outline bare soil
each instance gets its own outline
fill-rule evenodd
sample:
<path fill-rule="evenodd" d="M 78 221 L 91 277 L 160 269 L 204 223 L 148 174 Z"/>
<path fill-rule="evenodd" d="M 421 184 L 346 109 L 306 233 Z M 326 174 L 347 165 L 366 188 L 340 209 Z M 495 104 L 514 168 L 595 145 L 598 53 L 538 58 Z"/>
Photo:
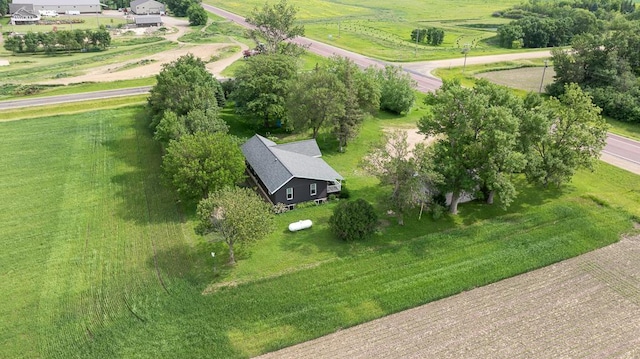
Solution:
<path fill-rule="evenodd" d="M 164 37 L 168 40 L 179 43 L 179 48 L 162 52 L 145 57 L 117 64 L 95 67 L 79 76 L 48 80 L 37 82 L 44 84 L 66 84 L 86 82 L 106 82 L 139 78 L 150 77 L 159 73 L 163 65 L 174 61 L 178 58 L 189 53 L 200 58 L 207 63 L 206 68 L 213 74 L 217 76 L 230 64 L 242 57 L 242 50 L 249 48 L 241 43 L 232 41 L 228 43 L 202 44 L 197 45 L 178 42 L 178 40 L 189 28 L 188 21 L 166 16 L 162 16 L 164 26 L 171 30 Z M 216 55 L 223 49 L 231 46 L 239 46 L 241 50 L 226 58 L 213 62 L 209 62 L 212 56 Z M 154 31 L 154 28 L 140 28 L 132 30 L 140 35 Z M 105 12 L 104 16 L 122 16 L 121 12 Z M 135 65 L 141 62 L 148 62 L 144 65 Z M 4 62 L 0 58 L 0 65 Z"/>
<path fill-rule="evenodd" d="M 640 358 L 640 248 L 640 235 L 623 239 L 618 243 L 566 261 L 376 320 L 259 357 L 264 358 L 507 358 Z"/>

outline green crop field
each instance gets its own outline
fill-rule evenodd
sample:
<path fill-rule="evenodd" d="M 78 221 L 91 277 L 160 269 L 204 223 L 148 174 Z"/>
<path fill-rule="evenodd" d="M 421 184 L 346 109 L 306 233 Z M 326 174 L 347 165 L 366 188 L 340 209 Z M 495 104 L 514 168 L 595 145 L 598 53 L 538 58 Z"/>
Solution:
<path fill-rule="evenodd" d="M 520 198 L 506 211 L 476 203 L 461 205 L 461 215 L 433 220 L 427 214 L 419 221 L 415 212 L 402 228 L 386 217 L 381 232 L 368 241 L 350 244 L 337 241 L 327 232 L 327 219 L 336 203 L 293 211 L 277 217 L 278 229 L 265 240 L 238 252 L 239 262 L 233 269 L 223 265 L 226 255 L 224 245 L 211 243 L 193 234 L 194 205 L 181 203 L 160 183 L 160 149 L 149 134 L 142 105 L 124 108 L 5 122 L 0 122 L 0 171 L 0 294 L 0 358 L 98 358 L 139 357 L 222 358 L 247 357 L 309 339 L 368 320 L 505 278 L 615 242 L 640 218 L 640 183 L 637 176 L 602 163 L 595 173 L 579 172 L 572 183 L 561 189 L 542 190 L 523 184 Z M 335 152 L 335 141 L 324 135 L 318 140 L 327 161 L 345 176 L 352 195 L 373 201 L 383 216 L 382 196 L 388 191 L 357 167 L 359 160 L 382 130 L 399 120 L 387 117 L 367 120 L 359 137 L 344 154 Z M 303 218 L 315 221 L 312 230 L 288 234 L 286 224 Z M 217 276 L 213 272 L 212 251 L 216 251 Z M 247 133 L 241 124 L 233 123 L 234 131 Z"/>
<path fill-rule="evenodd" d="M 495 29 L 510 20 L 491 17 L 492 13 L 522 3 L 518 0 L 505 0 L 497 2 L 490 2 L 482 0 L 458 1 L 439 0 L 427 2 L 420 2 L 404 0 L 391 2 L 378 0 L 370 1 L 351 0 L 336 2 L 321 0 L 304 1 L 300 0 L 288 1 L 298 8 L 298 18 L 305 27 L 305 36 L 366 55 L 390 61 L 405 61 L 428 60 L 459 57 L 461 49 L 465 46 L 472 47 L 475 55 L 482 55 L 508 52 L 509 50 L 497 48 L 485 40 L 495 36 Z M 417 46 L 411 42 L 410 35 L 414 28 L 438 27 L 445 30 L 445 39 L 443 44 L 437 47 L 421 44 Z M 220 7 L 244 16 L 249 16 L 254 7 L 261 7 L 265 2 L 260 0 L 234 1 L 206 0 L 205 3 Z"/>

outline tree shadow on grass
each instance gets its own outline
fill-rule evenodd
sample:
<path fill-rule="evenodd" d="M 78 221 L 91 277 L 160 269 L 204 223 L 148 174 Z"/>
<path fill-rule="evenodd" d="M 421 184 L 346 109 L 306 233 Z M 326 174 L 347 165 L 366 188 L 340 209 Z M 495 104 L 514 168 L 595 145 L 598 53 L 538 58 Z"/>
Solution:
<path fill-rule="evenodd" d="M 162 278 L 162 285 L 167 287 L 167 291 L 171 292 L 171 283 L 178 280 L 187 283 L 201 291 L 208 285 L 213 282 L 225 277 L 234 268 L 227 265 L 228 257 L 227 253 L 221 245 L 210 245 L 209 243 L 201 242 L 195 246 L 191 246 L 185 243 L 178 243 L 166 248 L 157 248 L 153 254 L 147 260 L 147 267 L 155 271 L 158 278 Z M 212 257 L 210 252 L 215 252 L 216 256 Z"/>
<path fill-rule="evenodd" d="M 516 188 L 518 188 L 518 196 L 506 210 L 501 207 L 500 200 L 497 196 L 493 205 L 486 204 L 483 199 L 479 199 L 459 205 L 459 215 L 465 225 L 471 225 L 483 220 L 499 217 L 505 215 L 519 213 L 525 213 L 528 208 L 540 206 L 556 200 L 565 194 L 571 191 L 570 185 L 566 185 L 560 188 L 553 186 L 546 188 L 530 184 L 523 179 L 519 179 L 516 183 Z"/>
<path fill-rule="evenodd" d="M 123 134 L 102 143 L 107 149 L 110 155 L 116 159 L 115 164 L 118 168 L 111 179 L 114 189 L 114 195 L 122 200 L 116 212 L 121 218 L 141 224 L 155 223 L 179 222 L 184 220 L 183 207 L 172 190 L 161 182 L 161 163 L 162 149 L 159 143 L 153 139 L 146 120 L 144 111 L 140 111 L 133 122 L 129 125 L 122 128 Z"/>

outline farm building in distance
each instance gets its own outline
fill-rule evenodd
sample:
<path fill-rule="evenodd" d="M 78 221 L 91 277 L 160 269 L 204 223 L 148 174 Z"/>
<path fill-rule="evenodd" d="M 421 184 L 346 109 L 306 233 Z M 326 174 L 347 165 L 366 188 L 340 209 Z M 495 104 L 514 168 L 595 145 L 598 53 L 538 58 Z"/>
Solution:
<path fill-rule="evenodd" d="M 298 203 L 309 201 L 323 202 L 332 194 L 339 194 L 341 190 L 341 181 L 343 177 L 339 174 L 322 159 L 320 150 L 314 139 L 283 144 L 279 145 L 259 135 L 255 135 L 242 145 L 242 151 L 245 157 L 249 175 L 255 181 L 263 195 L 273 204 L 281 203 L 291 208 Z"/>
<path fill-rule="evenodd" d="M 37 12 L 25 8 L 21 8 L 12 14 L 10 21 L 10 25 L 18 25 L 35 24 L 39 22 L 41 18 Z"/>
<path fill-rule="evenodd" d="M 9 11 L 12 15 L 22 8 L 37 14 L 40 11 L 52 11 L 59 14 L 72 13 L 97 13 L 101 12 L 101 6 L 99 0 L 13 0 L 13 2 L 9 4 Z"/>
<path fill-rule="evenodd" d="M 130 3 L 130 11 L 136 14 L 165 14 L 165 6 L 163 3 L 153 0 L 135 0 Z"/>
<path fill-rule="evenodd" d="M 137 27 L 143 27 L 162 26 L 162 19 L 160 15 L 142 15 L 138 16 L 135 16 L 135 23 Z"/>

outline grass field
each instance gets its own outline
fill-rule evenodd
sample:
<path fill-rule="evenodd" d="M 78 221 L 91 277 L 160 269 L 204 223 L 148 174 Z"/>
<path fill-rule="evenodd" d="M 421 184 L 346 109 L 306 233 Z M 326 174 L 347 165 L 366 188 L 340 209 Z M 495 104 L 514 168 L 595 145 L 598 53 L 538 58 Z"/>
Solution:
<path fill-rule="evenodd" d="M 222 266 L 227 256 L 223 245 L 209 243 L 193 234 L 193 205 L 179 203 L 159 182 L 159 146 L 151 139 L 141 106 L 125 108 L 1 123 L 0 200 L 0 301 L 0 357 L 53 358 L 84 357 L 99 358 L 136 357 L 245 357 L 269 351 L 568 258 L 619 240 L 619 234 L 632 229 L 632 218 L 640 219 L 640 183 L 638 177 L 603 163 L 595 173 L 580 172 L 567 187 L 542 191 L 524 184 L 520 198 L 506 211 L 476 203 L 461 205 L 461 215 L 435 221 L 425 216 L 418 222 L 416 213 L 407 217 L 402 228 L 386 217 L 380 233 L 367 242 L 349 244 L 336 241 L 327 231 L 327 219 L 336 203 L 292 211 L 277 218 L 278 230 L 262 242 L 238 252 L 239 263 L 234 269 Z M 336 153 L 334 140 L 324 135 L 318 140 L 327 161 L 346 177 L 352 196 L 372 200 L 383 215 L 382 197 L 387 190 L 358 168 L 358 161 L 385 127 L 410 120 L 387 117 L 366 121 L 359 139 L 350 144 L 346 154 Z M 314 219 L 313 229 L 293 234 L 286 232 L 286 224 L 304 218 Z M 216 252 L 218 275 L 214 277 L 211 250 Z"/>
<path fill-rule="evenodd" d="M 499 48 L 485 41 L 495 35 L 495 28 L 509 20 L 490 17 L 495 10 L 502 10 L 521 2 L 514 0 L 505 0 L 498 2 L 489 2 L 480 0 L 462 1 L 449 1 L 439 0 L 426 3 L 404 0 L 395 2 L 350 0 L 338 2 L 319 0 L 305 1 L 293 0 L 289 2 L 298 8 L 298 18 L 305 27 L 305 36 L 372 57 L 392 61 L 405 61 L 428 60 L 457 57 L 464 46 L 472 47 L 475 54 L 481 55 L 510 52 Z M 438 27 L 445 30 L 444 44 L 436 47 L 421 44 L 417 46 L 410 40 L 410 33 L 414 28 Z M 261 7 L 265 2 L 257 0 L 238 2 L 207 0 L 206 3 L 246 16 L 250 15 L 254 7 Z"/>

